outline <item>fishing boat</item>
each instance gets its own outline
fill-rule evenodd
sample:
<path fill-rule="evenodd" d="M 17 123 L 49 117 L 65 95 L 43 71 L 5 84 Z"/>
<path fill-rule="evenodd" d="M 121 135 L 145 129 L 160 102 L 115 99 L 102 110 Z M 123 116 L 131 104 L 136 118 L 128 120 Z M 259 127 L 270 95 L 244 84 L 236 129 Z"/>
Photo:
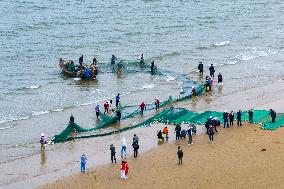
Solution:
<path fill-rule="evenodd" d="M 86 78 L 85 75 L 85 70 L 83 69 L 79 69 L 80 66 L 76 66 L 73 61 L 69 60 L 65 60 L 61 59 L 59 61 L 59 66 L 62 71 L 62 72 L 65 76 L 73 78 L 77 77 L 83 79 L 96 79 L 97 71 L 98 70 L 92 70 L 92 67 L 91 70 L 91 76 L 90 78 Z"/>

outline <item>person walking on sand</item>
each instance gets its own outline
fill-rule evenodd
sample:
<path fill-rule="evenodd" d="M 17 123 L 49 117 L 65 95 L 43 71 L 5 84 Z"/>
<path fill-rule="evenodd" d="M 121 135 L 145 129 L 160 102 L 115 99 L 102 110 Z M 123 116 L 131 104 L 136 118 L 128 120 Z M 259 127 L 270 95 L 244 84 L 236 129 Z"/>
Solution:
<path fill-rule="evenodd" d="M 212 144 L 214 141 L 214 135 L 215 131 L 214 126 L 210 125 L 209 128 L 208 132 L 209 134 L 209 139 L 211 142 Z"/>
<path fill-rule="evenodd" d="M 226 127 L 229 128 L 229 126 L 228 119 L 229 115 L 226 109 L 223 114 L 224 126 L 225 129 Z"/>
<path fill-rule="evenodd" d="M 238 126 L 242 126 L 242 122 L 241 121 L 242 117 L 242 113 L 240 109 L 237 113 L 237 124 Z"/>
<path fill-rule="evenodd" d="M 178 123 L 175 128 L 176 136 L 176 140 L 179 140 L 180 138 L 181 131 L 181 127 Z"/>
<path fill-rule="evenodd" d="M 248 112 L 249 122 L 251 125 L 253 122 L 253 110 L 251 108 Z"/>
<path fill-rule="evenodd" d="M 182 164 L 183 152 L 180 146 L 178 146 L 177 157 L 178 155 L 178 165 Z"/>
<path fill-rule="evenodd" d="M 129 166 L 126 160 L 125 163 L 125 179 L 128 179 L 129 167 Z"/>
<path fill-rule="evenodd" d="M 275 123 L 276 115 L 276 111 L 272 109 L 269 110 L 269 115 L 271 116 L 272 120 L 271 124 L 272 123 Z"/>
<path fill-rule="evenodd" d="M 193 144 L 192 139 L 193 132 L 192 129 L 193 129 L 190 124 L 188 127 L 187 133 L 189 138 L 188 145 L 189 145 Z"/>
<path fill-rule="evenodd" d="M 230 125 L 231 126 L 233 126 L 234 118 L 234 112 L 232 110 L 229 115 Z"/>
<path fill-rule="evenodd" d="M 126 168 L 125 161 L 122 161 L 121 165 L 120 166 L 120 175 L 121 179 L 126 179 L 126 175 L 125 174 Z"/>
<path fill-rule="evenodd" d="M 115 155 L 116 153 L 114 144 L 111 144 L 110 146 L 111 156 L 111 160 L 113 164 L 113 160 L 116 164 L 116 159 Z"/>
<path fill-rule="evenodd" d="M 127 145 L 125 137 L 124 136 L 121 140 L 121 156 L 122 160 L 124 157 L 126 160 L 126 147 Z"/>
<path fill-rule="evenodd" d="M 139 144 L 138 145 L 139 140 L 138 136 L 135 134 L 134 133 L 133 141 L 132 145 L 134 150 L 134 157 L 137 157 L 138 154 Z"/>
<path fill-rule="evenodd" d="M 99 119 L 100 111 L 100 106 L 97 104 L 95 108 L 96 116 L 97 119 Z"/>
<path fill-rule="evenodd" d="M 212 63 L 210 67 L 209 66 L 210 77 L 214 78 L 214 75 L 215 69 Z"/>
<path fill-rule="evenodd" d="M 84 153 L 81 157 L 81 172 L 85 172 L 86 170 L 86 163 L 87 159 Z"/>
<path fill-rule="evenodd" d="M 163 129 L 163 135 L 166 137 L 162 137 L 166 139 L 166 141 L 168 141 L 168 137 L 169 139 L 168 134 L 168 129 L 166 125 Z"/>

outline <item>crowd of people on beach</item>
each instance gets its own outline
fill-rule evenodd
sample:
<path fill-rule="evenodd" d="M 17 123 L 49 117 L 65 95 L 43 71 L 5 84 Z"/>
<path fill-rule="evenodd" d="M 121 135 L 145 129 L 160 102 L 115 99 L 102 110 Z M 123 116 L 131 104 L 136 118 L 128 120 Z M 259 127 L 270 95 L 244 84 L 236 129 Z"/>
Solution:
<path fill-rule="evenodd" d="M 196 135 L 197 131 L 196 125 L 192 124 L 188 124 L 186 129 L 181 126 L 180 124 L 176 124 L 174 131 L 175 133 L 175 140 L 177 141 L 185 139 L 188 135 L 187 145 L 193 145 L 193 135 Z M 120 143 L 121 143 L 120 148 L 121 165 L 120 166 L 120 179 L 127 179 L 129 172 L 129 166 L 126 160 L 127 158 L 127 142 L 125 137 L 122 137 Z M 217 127 L 221 126 L 221 122 L 218 117 L 214 117 L 210 116 L 206 121 L 204 125 L 206 129 L 206 133 L 209 138 L 209 142 L 214 143 L 214 135 L 218 132 Z M 115 97 L 115 108 L 112 108 L 113 101 L 111 99 L 107 101 L 103 104 L 104 110 L 104 114 L 108 114 L 111 112 L 115 112 L 116 118 L 119 123 L 121 119 L 121 97 L 119 93 Z M 79 59 L 80 68 L 84 73 L 86 78 L 92 77 L 92 73 L 96 75 L 98 61 L 94 57 L 93 62 L 93 69 L 91 66 L 91 72 L 86 72 L 89 68 L 83 64 L 83 54 Z M 229 112 L 225 110 L 222 117 L 223 123 L 223 128 L 228 128 L 234 126 L 235 114 L 233 110 Z M 214 81 L 214 77 L 215 69 L 212 63 L 209 68 L 209 76 L 205 76 L 205 91 L 207 92 L 212 90 L 212 86 Z M 158 142 L 164 142 L 169 140 L 169 131 L 166 125 L 163 130 L 159 130 L 157 133 Z M 134 159 L 138 157 L 139 143 L 139 138 L 135 133 L 132 140 L 133 155 Z M 112 163 L 117 163 L 116 152 L 116 148 L 114 144 L 110 144 L 110 159 Z M 85 154 L 82 154 L 80 158 L 81 168 L 82 173 L 86 171 L 87 158 Z M 180 145 L 178 145 L 177 153 L 178 165 L 181 165 L 184 154 L 182 149 Z M 237 110 L 236 116 L 237 126 L 241 127 L 243 114 L 242 110 Z M 45 150 L 45 147 L 47 143 L 44 133 L 42 133 L 40 138 L 41 150 Z M 248 112 L 249 123 L 252 124 L 254 123 L 253 119 L 254 113 L 252 108 Z M 275 123 L 276 115 L 276 111 L 270 108 L 269 114 L 271 117 L 273 123 Z M 146 109 L 146 105 L 143 101 L 139 106 L 140 112 L 143 117 L 144 112 Z M 95 108 L 96 118 L 99 119 L 100 117 L 100 106 L 98 103 Z M 204 67 L 202 62 L 199 62 L 198 69 L 201 76 L 203 76 Z M 160 110 L 160 102 L 157 98 L 154 101 L 156 111 Z M 223 77 L 220 72 L 218 75 L 218 84 L 222 85 L 223 81 Z M 114 55 L 112 55 L 111 64 L 114 65 L 117 59 Z M 140 64 L 145 65 L 143 53 L 140 58 Z M 193 85 L 191 95 L 197 96 L 195 87 Z M 151 64 L 151 73 L 153 73 L 155 68 L 154 61 Z M 74 123 L 74 117 L 72 114 L 70 117 L 70 123 Z M 124 68 L 120 61 L 119 64 L 120 64 L 119 68 Z M 72 64 L 68 69 L 72 70 Z"/>

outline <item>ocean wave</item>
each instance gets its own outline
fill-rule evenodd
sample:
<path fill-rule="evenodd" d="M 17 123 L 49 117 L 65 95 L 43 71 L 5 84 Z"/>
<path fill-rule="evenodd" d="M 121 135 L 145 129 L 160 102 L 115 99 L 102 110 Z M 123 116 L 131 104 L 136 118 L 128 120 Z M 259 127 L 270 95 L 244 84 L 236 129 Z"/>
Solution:
<path fill-rule="evenodd" d="M 258 49 L 254 47 L 254 48 L 249 49 L 249 50 L 242 53 L 236 56 L 237 59 L 242 61 L 246 61 L 255 59 L 261 57 L 265 57 L 270 55 L 274 55 L 278 53 L 279 52 L 278 50 L 270 49 L 264 50 Z"/>
<path fill-rule="evenodd" d="M 144 89 L 150 89 L 155 87 L 157 85 L 153 84 L 146 84 L 141 88 Z"/>
<path fill-rule="evenodd" d="M 223 46 L 230 43 L 230 41 L 224 41 L 220 42 L 216 42 L 212 45 L 219 47 L 219 46 Z"/>
<path fill-rule="evenodd" d="M 65 109 L 64 108 L 61 108 L 57 109 L 51 111 L 53 112 L 61 112 Z"/>
<path fill-rule="evenodd" d="M 176 78 L 173 77 L 169 75 L 166 75 L 165 79 L 167 80 L 165 81 L 169 81 L 167 82 L 175 80 Z"/>
<path fill-rule="evenodd" d="M 37 89 L 41 87 L 40 85 L 33 85 L 25 87 L 27 89 Z"/>
<path fill-rule="evenodd" d="M 10 117 L 4 117 L 0 118 L 0 124 L 7 123 L 7 122 L 11 122 L 21 120 L 26 120 L 30 118 L 30 116 L 18 117 L 8 116 Z M 6 127 L 0 127 L 0 130 L 9 129 L 7 128 L 11 128 L 14 126 L 8 126 Z"/>
<path fill-rule="evenodd" d="M 31 114 L 34 116 L 37 116 L 46 114 L 50 112 L 51 111 L 46 111 L 48 110 L 44 111 L 35 111 Z"/>

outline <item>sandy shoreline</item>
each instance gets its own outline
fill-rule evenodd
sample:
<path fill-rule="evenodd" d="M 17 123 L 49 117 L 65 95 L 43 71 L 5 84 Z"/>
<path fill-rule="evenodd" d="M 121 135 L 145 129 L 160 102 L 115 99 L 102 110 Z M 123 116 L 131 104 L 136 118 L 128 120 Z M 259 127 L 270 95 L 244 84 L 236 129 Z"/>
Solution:
<path fill-rule="evenodd" d="M 145 188 L 149 187 L 154 188 L 254 188 L 282 188 L 282 184 L 284 180 L 283 170 L 284 164 L 281 158 L 284 153 L 281 146 L 284 142 L 284 138 L 280 136 L 284 135 L 284 128 L 281 128 L 276 131 L 265 131 L 258 128 L 258 125 L 250 125 L 244 124 L 244 127 L 235 127 L 228 129 L 219 129 L 219 133 L 215 135 L 215 144 L 210 144 L 207 135 L 202 135 L 194 136 L 193 140 L 194 144 L 189 147 L 184 139 L 177 143 L 173 142 L 165 143 L 154 149 L 141 155 L 136 159 L 131 158 L 128 160 L 130 168 L 130 173 L 128 181 L 119 179 L 119 164 L 111 164 L 96 168 L 94 173 L 91 169 L 89 174 L 79 174 L 68 177 L 53 183 L 38 187 L 38 189 L 67 188 Z M 178 167 L 177 162 L 176 151 L 178 143 L 182 146 L 184 153 L 183 165 Z"/>

